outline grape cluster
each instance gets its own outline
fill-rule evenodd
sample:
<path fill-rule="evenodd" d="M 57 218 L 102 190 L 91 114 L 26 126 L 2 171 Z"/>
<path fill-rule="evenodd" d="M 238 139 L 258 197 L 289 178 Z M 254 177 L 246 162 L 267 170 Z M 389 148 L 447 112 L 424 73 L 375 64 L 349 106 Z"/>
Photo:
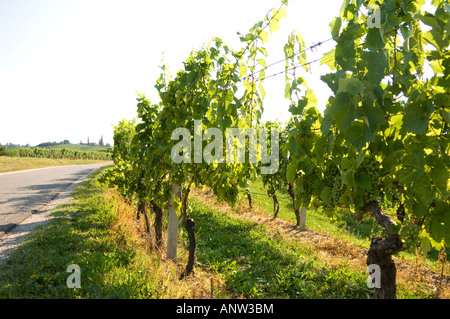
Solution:
<path fill-rule="evenodd" d="M 325 163 L 324 172 L 324 187 L 329 186 L 327 187 L 333 188 L 333 186 L 335 182 L 335 177 L 341 174 L 340 173 L 338 166 L 330 160 L 329 160 Z"/>
<path fill-rule="evenodd" d="M 400 204 L 401 206 L 401 197 L 402 199 L 401 193 L 397 188 L 393 187 L 384 187 L 383 189 L 385 197 L 385 200 L 381 203 L 383 208 L 386 209 L 394 208 L 398 206 Z"/>
<path fill-rule="evenodd" d="M 305 176 L 304 176 L 302 180 L 303 184 L 303 191 L 300 195 L 299 202 L 304 206 L 308 206 L 311 200 L 312 190 L 311 182 L 309 176 L 307 175 Z"/>
<path fill-rule="evenodd" d="M 320 173 L 318 169 L 314 168 L 312 172 L 308 175 L 304 175 L 302 179 L 303 185 L 303 191 L 300 195 L 300 203 L 306 207 L 310 205 L 311 199 L 314 194 L 317 194 L 320 183 Z"/>
<path fill-rule="evenodd" d="M 324 177 L 323 181 L 325 187 L 330 187 L 331 191 L 329 199 L 324 205 L 324 209 L 327 211 L 332 211 L 337 204 L 338 204 L 341 197 L 345 191 L 342 185 L 339 167 L 331 161 L 327 161 L 325 165 L 324 172 Z"/>
<path fill-rule="evenodd" d="M 376 159 L 374 155 L 366 156 L 362 163 L 361 162 L 360 170 L 366 173 L 370 178 L 371 187 L 370 190 L 364 190 L 363 198 L 365 203 L 368 203 L 372 201 L 377 201 L 379 194 L 379 189 L 380 167 L 379 163 Z"/>
<path fill-rule="evenodd" d="M 229 204 L 234 207 L 235 206 L 238 199 L 239 193 L 238 187 L 228 187 L 225 193 L 225 201 Z"/>
<path fill-rule="evenodd" d="M 218 197 L 220 201 L 223 201 L 234 207 L 238 199 L 239 194 L 239 190 L 237 186 L 229 185 L 231 186 L 226 186 L 222 185 L 222 187 L 215 187 L 213 190 L 214 194 Z"/>
<path fill-rule="evenodd" d="M 334 183 L 331 192 L 331 197 L 334 206 L 338 204 L 341 198 L 345 191 L 345 190 L 342 186 L 342 184 L 340 176 L 335 176 L 334 181 Z"/>
<path fill-rule="evenodd" d="M 400 234 L 403 242 L 404 248 L 409 252 L 413 254 L 415 250 L 419 241 L 419 237 L 421 229 L 421 226 L 415 223 L 409 222 L 408 222 L 402 229 Z"/>

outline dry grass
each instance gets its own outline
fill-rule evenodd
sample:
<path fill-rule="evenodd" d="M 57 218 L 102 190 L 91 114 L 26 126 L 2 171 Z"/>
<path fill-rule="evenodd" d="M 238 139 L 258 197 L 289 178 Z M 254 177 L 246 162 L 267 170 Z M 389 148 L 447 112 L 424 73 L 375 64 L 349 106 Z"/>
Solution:
<path fill-rule="evenodd" d="M 144 217 L 137 219 L 135 207 L 127 202 L 112 189 L 107 192 L 107 200 L 115 203 L 117 217 L 112 229 L 121 234 L 121 240 L 126 241 L 126 245 L 132 245 L 138 253 L 137 261 L 143 272 L 147 275 L 150 282 L 157 282 L 160 288 L 157 298 L 168 299 L 193 299 L 216 298 L 226 298 L 230 297 L 225 288 L 224 280 L 217 275 L 199 267 L 195 268 L 195 272 L 191 275 L 181 280 L 179 278 L 187 262 L 188 256 L 188 252 L 182 245 L 178 245 L 177 261 L 174 262 L 166 258 L 166 252 L 163 250 L 157 250 L 153 242 L 154 236 L 154 232 L 152 228 L 148 233 L 147 231 Z M 165 247 L 165 240 L 168 234 L 163 230 L 163 243 L 162 247 Z M 182 231 L 179 238 L 179 242 L 181 242 Z"/>
<path fill-rule="evenodd" d="M 0 156 L 0 173 L 10 172 L 15 171 L 40 168 L 56 166 L 70 165 L 89 164 L 105 162 L 106 161 L 94 160 L 82 160 L 60 159 L 32 158 L 22 157 L 16 157 Z"/>

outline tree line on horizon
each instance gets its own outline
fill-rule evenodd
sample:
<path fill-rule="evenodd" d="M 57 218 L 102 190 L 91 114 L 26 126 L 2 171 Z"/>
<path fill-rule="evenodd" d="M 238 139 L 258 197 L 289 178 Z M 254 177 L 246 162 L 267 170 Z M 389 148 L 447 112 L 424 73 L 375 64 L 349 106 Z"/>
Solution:
<path fill-rule="evenodd" d="M 23 147 L 27 148 L 31 148 L 35 147 L 40 148 L 52 147 L 62 145 L 72 144 L 69 140 L 65 139 L 65 140 L 59 142 L 53 141 L 55 142 L 49 142 L 51 141 L 41 143 L 36 145 L 37 146 L 32 146 L 28 143 L 24 145 L 19 144 L 9 143 L 4 144 L 0 143 L 0 147 L 7 148 L 19 148 Z M 81 139 L 78 144 L 79 145 L 88 145 L 93 146 L 108 147 L 112 147 L 110 143 L 104 143 L 104 140 L 102 135 L 98 143 L 92 142 L 91 143 L 88 136 L 87 141 L 87 143 L 83 143 Z"/>

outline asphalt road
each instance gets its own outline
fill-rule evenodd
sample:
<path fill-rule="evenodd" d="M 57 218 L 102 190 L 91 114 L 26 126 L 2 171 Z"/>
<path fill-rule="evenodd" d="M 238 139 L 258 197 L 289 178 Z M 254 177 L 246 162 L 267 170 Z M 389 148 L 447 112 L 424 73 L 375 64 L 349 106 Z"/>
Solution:
<path fill-rule="evenodd" d="M 33 210 L 38 211 L 47 204 L 73 183 L 102 166 L 110 164 L 111 163 L 98 163 L 100 164 L 75 165 L 45 168 L 5 173 L 0 174 L 0 238 L 4 236 L 7 232 L 32 215 Z"/>

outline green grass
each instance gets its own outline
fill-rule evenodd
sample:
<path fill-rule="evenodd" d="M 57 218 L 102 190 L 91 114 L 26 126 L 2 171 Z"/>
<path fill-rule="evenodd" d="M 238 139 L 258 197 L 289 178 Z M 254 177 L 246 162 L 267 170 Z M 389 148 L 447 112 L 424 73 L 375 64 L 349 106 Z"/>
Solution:
<path fill-rule="evenodd" d="M 156 275 L 146 267 L 151 263 L 155 267 L 161 263 L 159 259 L 146 254 L 136 246 L 124 231 L 111 229 L 117 219 L 117 205 L 113 202 L 105 201 L 105 190 L 98 186 L 96 182 L 100 170 L 81 184 L 74 192 L 75 200 L 57 207 L 53 213 L 54 218 L 42 226 L 38 227 L 20 247 L 4 262 L 0 265 L 0 298 L 153 298 L 159 297 L 163 280 L 151 278 Z M 69 289 L 65 283 L 69 275 L 66 271 L 69 264 L 78 264 L 81 269 L 81 289 Z"/>
<path fill-rule="evenodd" d="M 320 207 L 315 209 L 307 209 L 306 222 L 307 228 L 324 233 L 328 233 L 337 238 L 345 239 L 363 248 L 369 249 L 370 238 L 376 235 L 382 235 L 384 230 L 371 218 L 367 215 L 360 223 L 353 218 L 355 214 L 339 208 L 338 212 L 339 218 L 330 218 Z M 280 207 L 278 217 L 292 223 L 296 223 L 296 218 L 293 209 L 292 201 L 287 193 L 279 192 L 277 194 Z M 273 199 L 266 196 L 253 194 L 251 201 L 268 213 L 273 215 Z M 249 186 L 249 192 L 260 194 L 266 194 L 267 192 L 261 181 L 258 180 Z"/>
<path fill-rule="evenodd" d="M 353 270 L 344 263 L 338 266 L 329 266 L 321 262 L 314 251 L 298 244 L 284 240 L 282 235 L 273 237 L 269 236 L 264 226 L 253 222 L 245 222 L 237 218 L 232 218 L 207 207 L 200 203 L 192 203 L 191 215 L 197 222 L 197 234 L 198 242 L 197 259 L 199 266 L 208 268 L 223 275 L 228 289 L 238 295 L 242 295 L 246 298 L 365 298 L 372 296 L 365 286 L 366 274 Z"/>
<path fill-rule="evenodd" d="M 354 267 L 343 258 L 336 257 L 337 262 L 330 263 L 313 246 L 301 243 L 256 222 L 246 220 L 234 212 L 228 213 L 196 201 L 190 201 L 190 215 L 196 222 L 197 251 L 194 275 L 182 280 L 177 279 L 186 262 L 187 233 L 180 231 L 179 241 L 178 264 L 165 261 L 160 253 L 148 250 L 148 239 L 137 231 L 141 226 L 134 220 L 135 210 L 111 190 L 98 184 L 97 179 L 104 169 L 103 167 L 78 186 L 73 192 L 74 200 L 59 206 L 53 211 L 53 218 L 45 224 L 36 228 L 25 241 L 0 267 L 0 298 L 55 298 L 62 299 L 83 298 L 186 298 L 204 296 L 219 298 L 230 298 L 237 294 L 249 298 L 337 298 L 372 298 L 372 293 L 366 286 L 367 275 L 364 270 Z M 65 283 L 70 274 L 65 271 L 70 264 L 77 264 L 81 270 L 81 289 L 69 289 Z M 404 286 L 399 286 L 399 298 L 429 298 L 433 294 L 427 289 L 416 290 Z M 213 295 L 207 296 L 210 278 L 217 279 L 218 286 Z M 311 212 L 308 216 L 309 226 L 321 223 L 320 217 Z M 324 222 L 322 229 L 338 230 L 341 226 Z M 286 211 L 279 214 L 291 214 L 286 206 Z"/>
<path fill-rule="evenodd" d="M 355 213 L 344 209 L 338 209 L 334 218 L 330 218 L 320 207 L 316 208 L 309 208 L 307 211 L 306 224 L 308 229 L 314 230 L 323 233 L 327 233 L 339 239 L 344 239 L 365 249 L 369 249 L 370 240 L 375 236 L 387 237 L 384 229 L 377 223 L 373 217 L 367 213 L 360 222 L 354 219 Z M 277 194 L 280 207 L 278 217 L 292 223 L 296 223 L 292 202 L 287 192 L 278 192 Z M 251 201 L 268 213 L 273 215 L 273 200 L 266 196 L 253 194 Z M 259 179 L 250 185 L 249 191 L 258 194 L 266 194 L 267 191 Z M 438 259 L 439 252 L 432 248 L 427 255 L 428 259 L 426 263 L 431 264 L 435 263 Z M 398 257 L 406 259 L 415 259 L 417 255 L 404 251 L 397 254 Z M 450 261 L 450 247 L 446 247 L 447 261 Z M 394 214 L 394 211 L 389 209 L 388 214 Z M 246 196 L 242 190 L 242 197 Z"/>

